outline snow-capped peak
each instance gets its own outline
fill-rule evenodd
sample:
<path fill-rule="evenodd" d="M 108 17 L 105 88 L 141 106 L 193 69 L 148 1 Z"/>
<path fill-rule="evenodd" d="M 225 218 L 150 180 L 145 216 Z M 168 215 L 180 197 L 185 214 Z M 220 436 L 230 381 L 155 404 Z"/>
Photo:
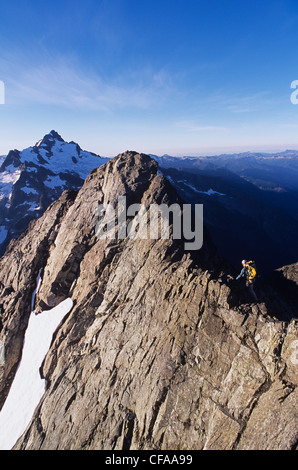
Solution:
<path fill-rule="evenodd" d="M 49 143 L 53 143 L 54 141 L 65 142 L 64 140 L 55 130 L 51 130 L 50 133 L 46 134 L 43 138 L 36 143 L 34 147 L 40 147 L 38 146 L 48 145 Z"/>
<path fill-rule="evenodd" d="M 56 131 L 52 131 L 41 139 L 33 146 L 20 151 L 16 150 L 10 151 L 0 166 L 0 225 L 1 229 L 0 246 L 0 257 L 3 252 L 3 239 L 5 234 L 5 245 L 12 236 L 17 236 L 25 230 L 30 220 L 41 215 L 45 209 L 67 189 L 79 190 L 90 171 L 106 163 L 109 159 L 101 157 L 91 152 L 85 151 L 74 141 L 66 142 Z"/>

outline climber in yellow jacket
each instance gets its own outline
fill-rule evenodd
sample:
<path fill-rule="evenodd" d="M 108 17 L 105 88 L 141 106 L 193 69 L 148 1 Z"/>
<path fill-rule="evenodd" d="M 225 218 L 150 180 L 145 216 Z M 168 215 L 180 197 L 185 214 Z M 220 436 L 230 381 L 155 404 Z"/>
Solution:
<path fill-rule="evenodd" d="M 258 299 L 254 290 L 254 284 L 256 279 L 257 273 L 255 263 L 256 262 L 252 261 L 242 260 L 242 269 L 240 273 L 235 280 L 239 280 L 241 277 L 245 277 L 246 281 L 246 285 L 248 288 L 255 302 L 258 302 Z"/>

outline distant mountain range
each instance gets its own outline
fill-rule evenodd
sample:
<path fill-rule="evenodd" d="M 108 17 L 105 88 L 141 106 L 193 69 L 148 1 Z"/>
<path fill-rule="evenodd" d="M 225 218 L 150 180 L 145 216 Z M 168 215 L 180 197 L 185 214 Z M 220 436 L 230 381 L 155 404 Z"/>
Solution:
<path fill-rule="evenodd" d="M 61 196 L 63 191 L 67 189 L 78 190 L 91 170 L 100 166 L 108 160 L 93 153 L 82 150 L 76 142 L 66 142 L 54 129 L 33 146 L 22 151 L 16 150 L 10 151 L 7 156 L 0 157 L 0 255 L 2 255 L 10 240 L 17 237 L 26 230 L 30 221 L 41 216 L 50 204 Z"/>
<path fill-rule="evenodd" d="M 162 168 L 171 168 L 182 169 L 186 171 L 193 170 L 215 170 L 219 168 L 229 170 L 264 191 L 263 195 L 268 202 L 278 206 L 286 211 L 291 215 L 298 220 L 298 151 L 294 150 L 287 150 L 284 152 L 274 154 L 248 153 L 202 157 L 185 157 L 177 158 L 166 155 L 161 157 L 154 156 Z"/>
<path fill-rule="evenodd" d="M 219 168 L 215 170 L 180 170 L 169 168 L 161 171 L 176 189 L 181 198 L 189 203 L 196 204 L 200 203 L 204 205 L 204 224 L 208 229 L 221 255 L 240 268 L 241 259 L 255 259 L 260 273 L 267 274 L 278 267 L 298 261 L 298 221 L 287 212 L 268 200 L 268 195 L 251 183 L 226 169 Z"/>
<path fill-rule="evenodd" d="M 280 192 L 284 190 L 289 189 L 298 191 L 298 151 L 294 150 L 288 150 L 284 152 L 273 154 L 247 153 L 201 157 L 183 157 L 177 158 L 166 155 L 162 157 L 155 157 L 161 166 L 165 168 L 202 169 L 209 170 L 219 168 L 224 168 L 233 172 L 246 179 L 256 185 L 261 189 Z"/>
<path fill-rule="evenodd" d="M 204 223 L 209 230 L 221 254 L 236 266 L 244 258 L 256 258 L 261 272 L 266 273 L 283 265 L 297 262 L 298 258 L 298 150 L 289 150 L 277 154 L 248 153 L 202 157 L 174 157 L 167 155 L 161 157 L 153 156 L 158 162 L 161 170 L 176 188 L 180 196 L 187 202 L 204 204 Z"/>

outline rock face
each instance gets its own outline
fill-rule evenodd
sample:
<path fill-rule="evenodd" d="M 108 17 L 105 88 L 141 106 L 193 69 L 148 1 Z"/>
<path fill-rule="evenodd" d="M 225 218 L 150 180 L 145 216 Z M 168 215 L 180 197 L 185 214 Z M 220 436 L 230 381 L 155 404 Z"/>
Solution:
<path fill-rule="evenodd" d="M 298 286 L 298 263 L 294 263 L 296 264 L 289 265 L 284 267 L 279 270 L 285 278 L 286 279 L 292 282 Z"/>
<path fill-rule="evenodd" d="M 147 208 L 152 204 L 182 203 L 169 182 L 157 172 L 157 163 L 146 155 L 128 151 L 90 173 L 79 193 L 67 192 L 32 224 L 20 240 L 13 242 L 0 262 L 0 288 L 2 316 L 1 342 L 5 343 L 7 360 L 4 368 L 0 365 L 3 403 L 20 357 L 23 337 L 30 311 L 30 301 L 38 271 L 43 268 L 43 280 L 34 305 L 38 312 L 52 307 L 71 296 L 75 306 L 57 330 L 50 349 L 41 367 L 41 373 L 47 384 L 46 391 L 25 432 L 15 445 L 15 449 L 176 449 L 293 449 L 297 447 L 297 356 L 298 330 L 294 321 L 281 322 L 271 317 L 264 304 L 235 303 L 235 295 L 227 275 L 228 267 L 221 262 L 206 232 L 202 250 L 185 252 L 183 240 L 166 239 L 97 239 L 96 232 L 98 203 L 108 203 L 117 208 L 119 196 L 127 196 L 127 204 L 141 203 Z"/>

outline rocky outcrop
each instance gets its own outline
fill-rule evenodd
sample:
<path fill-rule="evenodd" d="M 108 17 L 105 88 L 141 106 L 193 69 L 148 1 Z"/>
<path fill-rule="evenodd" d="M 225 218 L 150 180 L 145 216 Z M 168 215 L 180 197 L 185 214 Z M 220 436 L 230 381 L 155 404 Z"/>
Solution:
<path fill-rule="evenodd" d="M 158 173 L 155 161 L 145 155 L 127 151 L 91 173 L 77 195 L 67 193 L 47 210 L 43 217 L 34 223 L 20 240 L 11 245 L 1 261 L 2 330 L 0 339 L 7 344 L 7 353 L 10 369 L 2 373 L 2 396 L 6 394 L 21 351 L 22 338 L 30 310 L 30 299 L 39 269 L 43 267 L 42 282 L 34 307 L 39 311 L 51 308 L 70 296 L 75 306 L 55 333 L 51 347 L 41 367 L 41 375 L 46 378 L 47 388 L 26 431 L 16 444 L 14 449 L 209 449 L 294 449 L 297 445 L 297 349 L 298 333 L 296 323 L 273 320 L 265 304 L 233 303 L 233 290 L 227 276 L 227 268 L 219 260 L 212 242 L 206 232 L 203 248 L 197 252 L 185 252 L 183 240 L 109 239 L 97 239 L 98 203 L 108 203 L 117 208 L 119 196 L 126 196 L 128 204 L 141 203 L 147 208 L 152 204 L 183 203 L 168 181 Z M 21 253 L 19 263 L 14 262 L 14 253 Z M 12 283 L 14 291 L 6 291 Z M 14 343 L 14 352 L 8 346 Z"/>
<path fill-rule="evenodd" d="M 291 282 L 292 282 L 298 286 L 298 263 L 294 263 L 296 264 L 289 265 L 282 268 L 277 271 L 281 273 L 282 273 L 283 277 L 287 280 Z"/>

